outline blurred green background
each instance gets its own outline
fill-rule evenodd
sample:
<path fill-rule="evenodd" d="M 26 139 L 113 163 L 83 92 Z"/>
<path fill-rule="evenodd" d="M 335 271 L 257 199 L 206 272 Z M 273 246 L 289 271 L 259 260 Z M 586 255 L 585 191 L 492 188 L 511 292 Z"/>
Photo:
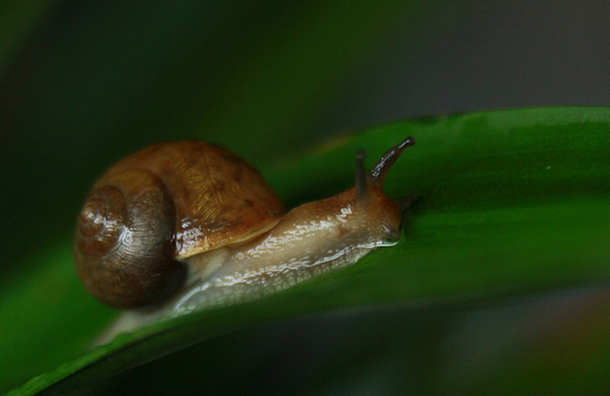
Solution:
<path fill-rule="evenodd" d="M 0 6 L 0 171 L 2 215 L 0 285 L 15 285 L 28 276 L 33 257 L 70 238 L 76 213 L 95 178 L 117 159 L 137 149 L 159 141 L 193 138 L 221 143 L 263 169 L 333 138 L 340 139 L 347 131 L 405 118 L 488 109 L 559 105 L 606 105 L 610 103 L 610 58 L 605 56 L 610 40 L 610 5 L 601 1 L 582 1 L 575 4 L 519 1 L 493 2 L 467 1 L 338 1 L 317 3 L 268 1 L 105 1 L 41 1 L 5 1 Z M 283 338 L 282 351 L 324 350 L 330 348 L 327 333 L 371 322 L 371 314 L 380 325 L 367 327 L 362 331 L 377 334 L 393 329 L 391 342 L 404 342 L 412 352 L 412 373 L 391 373 L 382 366 L 395 357 L 384 358 L 358 385 L 345 373 L 345 384 L 333 383 L 322 389 L 332 393 L 384 393 L 366 380 L 380 375 L 412 376 L 414 393 L 427 389 L 429 371 L 444 370 L 448 387 L 456 383 L 468 390 L 475 372 L 484 374 L 488 363 L 522 339 L 541 334 L 524 328 L 534 320 L 545 330 L 566 311 L 599 324 L 599 308 L 607 313 L 608 287 L 604 284 L 513 301 L 478 306 L 425 309 L 392 308 L 388 313 L 352 312 L 338 318 L 314 318 L 260 330 Z M 305 330 L 321 334 L 304 347 L 293 340 L 291 334 Z M 131 378 L 146 378 L 146 373 L 130 372 L 106 386 L 119 388 Z M 247 348 L 268 338 L 255 335 L 235 336 Z M 440 351 L 456 360 L 434 360 Z M 579 329 L 592 327 L 583 325 L 572 331 L 588 340 Z M 424 334 L 430 342 L 418 342 Z"/>

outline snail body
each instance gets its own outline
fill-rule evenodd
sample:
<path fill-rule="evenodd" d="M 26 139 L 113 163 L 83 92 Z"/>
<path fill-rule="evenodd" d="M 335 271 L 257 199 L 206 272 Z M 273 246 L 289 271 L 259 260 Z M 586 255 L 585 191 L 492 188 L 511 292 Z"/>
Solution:
<path fill-rule="evenodd" d="M 352 263 L 379 246 L 391 245 L 399 236 L 401 213 L 415 198 L 393 200 L 382 192 L 385 175 L 404 149 L 415 143 L 411 137 L 387 151 L 370 173 L 364 170 L 364 153 L 357 153 L 356 186 L 336 196 L 304 204 L 285 213 L 282 204 L 259 173 L 242 159 L 224 149 L 205 143 L 188 141 L 155 145 L 119 161 L 97 181 L 79 216 L 74 248 L 77 271 L 87 289 L 102 302 L 119 309 L 144 309 L 180 313 L 204 306 L 230 303 L 279 291 L 315 276 Z"/>

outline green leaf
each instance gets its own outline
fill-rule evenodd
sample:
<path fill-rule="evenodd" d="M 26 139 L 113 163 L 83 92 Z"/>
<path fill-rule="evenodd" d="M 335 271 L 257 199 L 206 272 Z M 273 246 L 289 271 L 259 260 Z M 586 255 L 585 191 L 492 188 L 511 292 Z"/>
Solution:
<path fill-rule="evenodd" d="M 18 381 L 36 371 L 36 363 L 24 370 L 24 362 L 40 359 L 40 351 L 57 342 L 57 348 L 45 354 L 37 369 L 64 364 L 39 376 L 14 391 L 19 395 L 62 393 L 81 388 L 120 372 L 197 343 L 212 345 L 211 338 L 260 324 L 333 310 L 399 302 L 440 303 L 466 301 L 484 301 L 609 279 L 610 271 L 610 145 L 610 108 L 544 108 L 480 113 L 417 120 L 374 128 L 319 148 L 305 156 L 278 163 L 262 170 L 289 206 L 333 194 L 353 184 L 353 152 L 366 147 L 370 166 L 385 150 L 411 134 L 418 143 L 400 158 L 386 180 L 386 192 L 393 198 L 415 193 L 421 198 L 406 215 L 404 236 L 396 247 L 377 250 L 353 266 L 300 284 L 289 290 L 253 302 L 204 311 L 156 324 L 137 332 L 117 337 L 112 343 L 86 352 L 81 347 L 102 329 L 101 322 L 110 323 L 112 313 L 85 295 L 70 267 L 69 242 L 41 256 L 49 265 L 5 291 L 0 298 L 0 318 L 16 318 L 0 328 L 0 370 L 6 385 L 18 385 Z M 588 380 L 603 384 L 605 374 L 601 373 Z M 608 337 L 599 339 L 600 347 L 608 349 Z M 226 354 L 237 354 L 241 351 L 229 349 Z M 606 320 L 600 329 L 610 330 Z"/>

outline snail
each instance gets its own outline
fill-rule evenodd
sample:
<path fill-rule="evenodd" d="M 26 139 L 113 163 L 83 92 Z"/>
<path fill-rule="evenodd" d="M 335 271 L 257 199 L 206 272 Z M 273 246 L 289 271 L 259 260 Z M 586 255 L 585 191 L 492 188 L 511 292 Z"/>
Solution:
<path fill-rule="evenodd" d="M 286 212 L 282 203 L 255 168 L 233 153 L 212 144 L 192 141 L 164 143 L 149 147 L 118 162 L 96 182 L 78 217 L 74 253 L 78 275 L 89 292 L 98 300 L 112 307 L 127 310 L 153 310 L 170 305 L 173 312 L 203 306 L 239 301 L 281 290 L 315 276 L 353 263 L 377 247 L 395 244 L 400 234 L 401 212 L 414 201 L 415 196 L 394 200 L 383 193 L 385 176 L 404 149 L 416 143 L 410 136 L 386 152 L 368 174 L 364 167 L 364 151 L 356 152 L 356 182 L 354 187 L 336 196 L 304 204 Z"/>

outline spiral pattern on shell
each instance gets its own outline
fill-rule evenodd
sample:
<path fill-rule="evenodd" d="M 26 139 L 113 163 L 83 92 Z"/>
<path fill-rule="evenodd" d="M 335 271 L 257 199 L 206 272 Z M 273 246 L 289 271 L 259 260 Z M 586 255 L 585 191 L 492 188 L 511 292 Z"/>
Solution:
<path fill-rule="evenodd" d="M 94 255 L 104 255 L 111 251 L 120 235 L 124 230 L 124 220 L 126 216 L 125 203 L 124 197 L 118 188 L 108 186 L 96 190 L 89 198 L 83 207 L 79 216 L 77 229 L 80 235 L 79 243 L 82 250 Z"/>
<path fill-rule="evenodd" d="M 176 221 L 174 204 L 163 182 L 149 172 L 141 170 L 128 170 L 104 179 L 95 186 L 85 203 L 78 218 L 74 252 L 79 275 L 88 290 L 100 301 L 117 308 L 137 308 L 153 305 L 166 299 L 182 285 L 186 276 L 185 265 L 175 260 L 175 243 L 173 233 Z"/>

